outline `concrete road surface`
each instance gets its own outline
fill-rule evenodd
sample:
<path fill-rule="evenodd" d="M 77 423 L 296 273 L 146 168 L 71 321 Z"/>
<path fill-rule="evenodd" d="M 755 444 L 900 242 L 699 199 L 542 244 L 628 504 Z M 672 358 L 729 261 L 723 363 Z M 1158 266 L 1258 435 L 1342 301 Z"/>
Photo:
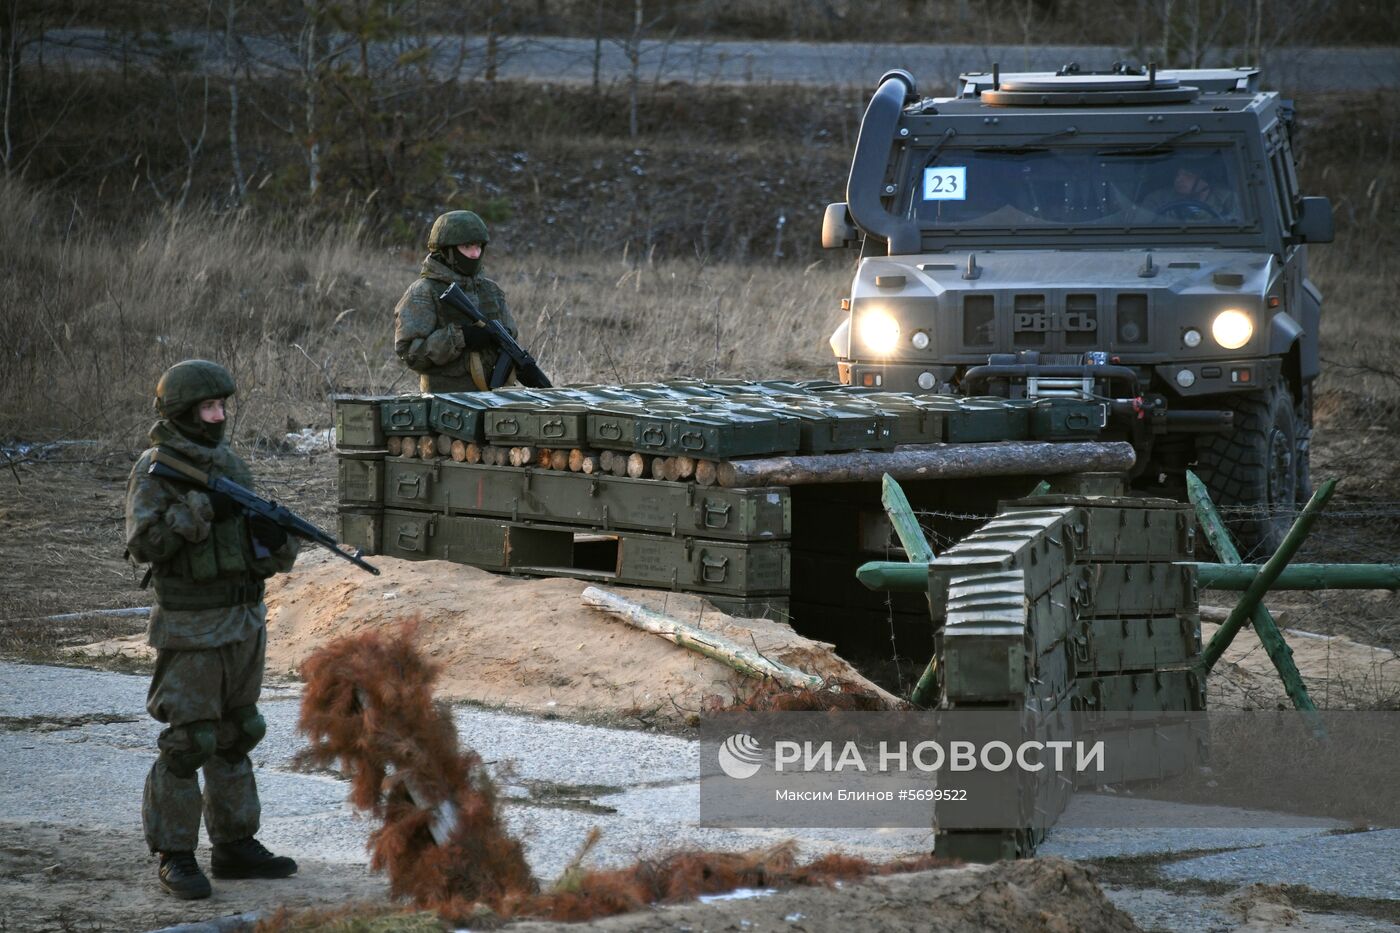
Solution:
<path fill-rule="evenodd" d="M 699 827 L 699 743 L 686 738 L 584 725 L 472 708 L 459 708 L 455 716 L 463 742 L 479 751 L 505 788 L 508 827 L 523 838 L 535 873 L 545 880 L 557 876 L 594 825 L 604 831 L 591 863 L 610 866 L 684 845 L 741 850 L 796 836 L 805 857 L 833 848 L 879 860 L 928 850 L 930 835 L 922 830 L 722 830 Z M 0 661 L 0 812 L 6 820 L 139 834 L 139 801 L 158 726 L 144 715 L 146 677 Z M 1295 885 L 1341 897 L 1400 902 L 1400 831 L 1353 832 L 1324 820 L 1289 820 L 1289 827 L 1213 830 L 1210 808 L 1193 808 L 1169 829 L 1057 829 L 1041 851 L 1080 860 L 1116 856 L 1162 856 L 1164 863 L 1146 886 L 1109 888 L 1110 897 L 1147 927 L 1173 929 L 1230 928 L 1241 920 L 1187 883 L 1189 879 Z M 302 742 L 294 730 L 300 689 L 295 685 L 273 685 L 260 705 L 269 723 L 268 737 L 253 753 L 264 804 L 263 840 L 276 851 L 331 863 L 363 864 L 368 826 L 346 808 L 347 783 L 333 776 L 295 772 L 290 761 Z M 1400 930 L 1371 916 L 1308 914 L 1314 929 Z"/>

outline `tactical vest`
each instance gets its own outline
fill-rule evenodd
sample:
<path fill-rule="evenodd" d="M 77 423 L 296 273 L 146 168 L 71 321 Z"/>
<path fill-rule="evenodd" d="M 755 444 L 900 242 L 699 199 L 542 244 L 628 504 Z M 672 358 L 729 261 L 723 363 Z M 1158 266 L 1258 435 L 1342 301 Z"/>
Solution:
<path fill-rule="evenodd" d="M 179 611 L 201 610 L 242 605 L 255 605 L 262 600 L 265 589 L 262 576 L 256 573 L 249 529 L 242 513 L 213 522 L 208 536 L 200 542 L 186 542 L 174 556 L 154 569 L 153 582 L 158 601 L 163 609 Z M 235 482 L 246 485 L 252 481 L 245 471 L 225 469 L 223 473 Z M 232 465 L 220 463 L 214 469 Z"/>

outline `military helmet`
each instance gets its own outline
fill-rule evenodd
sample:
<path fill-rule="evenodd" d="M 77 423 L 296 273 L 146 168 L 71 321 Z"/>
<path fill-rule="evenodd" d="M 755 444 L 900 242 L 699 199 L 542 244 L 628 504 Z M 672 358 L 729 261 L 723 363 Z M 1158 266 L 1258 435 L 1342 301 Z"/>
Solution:
<path fill-rule="evenodd" d="M 195 359 L 183 361 L 172 366 L 161 376 L 156 389 L 156 406 L 162 417 L 173 418 L 189 410 L 202 401 L 232 396 L 236 391 L 236 384 L 231 374 L 222 366 L 211 361 Z"/>
<path fill-rule="evenodd" d="M 435 220 L 428 239 L 428 247 L 430 251 L 443 251 L 460 244 L 479 243 L 486 246 L 489 236 L 485 222 L 474 211 L 456 210 L 442 214 Z"/>

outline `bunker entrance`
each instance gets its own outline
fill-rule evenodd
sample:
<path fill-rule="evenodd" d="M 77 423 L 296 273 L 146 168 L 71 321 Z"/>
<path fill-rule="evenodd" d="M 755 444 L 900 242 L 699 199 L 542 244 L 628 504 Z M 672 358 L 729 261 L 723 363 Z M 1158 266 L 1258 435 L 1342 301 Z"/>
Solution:
<path fill-rule="evenodd" d="M 907 693 L 934 651 L 933 632 L 927 597 L 919 593 L 888 593 L 869 590 L 856 579 L 856 569 L 866 561 L 907 559 L 881 502 L 881 489 L 877 482 L 791 486 L 792 522 L 791 578 L 788 621 L 802 636 L 834 643 L 836 651 L 869 678 L 892 692 Z M 935 553 L 939 553 L 983 524 L 996 510 L 997 502 L 1026 496 L 1039 480 L 1022 476 L 900 482 Z"/>

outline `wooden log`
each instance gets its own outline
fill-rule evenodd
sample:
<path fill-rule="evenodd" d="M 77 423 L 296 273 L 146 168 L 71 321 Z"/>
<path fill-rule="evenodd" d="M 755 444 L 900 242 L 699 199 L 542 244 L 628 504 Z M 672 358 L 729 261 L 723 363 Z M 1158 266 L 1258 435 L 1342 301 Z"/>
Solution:
<path fill-rule="evenodd" d="M 678 645 L 725 664 L 747 676 L 772 679 L 785 686 L 803 689 L 819 689 L 826 684 L 822 677 L 804 672 L 766 657 L 755 648 L 742 645 L 710 632 L 653 611 L 611 592 L 590 586 L 583 591 L 580 598 L 585 605 L 604 611 L 639 629 L 656 634 Z M 876 695 L 891 708 L 902 706 L 902 701 L 875 686 Z"/>
<path fill-rule="evenodd" d="M 585 452 L 578 448 L 573 448 L 568 453 L 568 460 L 567 466 L 570 472 L 580 472 L 582 462 Z"/>
<path fill-rule="evenodd" d="M 470 463 L 479 463 L 483 461 L 483 450 L 482 446 L 474 442 L 470 442 L 465 445 L 465 462 Z"/>
<path fill-rule="evenodd" d="M 670 478 L 668 474 L 670 461 L 670 458 L 660 457 L 656 457 L 651 460 L 649 474 L 651 478 L 664 481 Z"/>
<path fill-rule="evenodd" d="M 459 439 L 453 439 L 450 447 L 449 454 L 454 462 L 467 462 L 467 443 Z"/>
<path fill-rule="evenodd" d="M 672 459 L 670 470 L 672 480 L 679 481 L 689 480 L 694 476 L 696 463 L 694 458 L 682 455 Z"/>
<path fill-rule="evenodd" d="M 493 445 L 488 448 L 491 454 L 490 465 L 499 466 L 507 465 L 509 452 L 508 449 L 500 446 Z"/>
<path fill-rule="evenodd" d="M 450 436 L 446 434 L 439 434 L 436 438 L 436 454 L 441 457 L 450 456 L 454 439 Z"/>
<path fill-rule="evenodd" d="M 416 459 L 419 452 L 416 438 L 406 436 L 401 438 L 401 456 L 406 459 Z"/>
<path fill-rule="evenodd" d="M 540 467 L 547 469 L 551 467 L 553 451 L 548 448 L 537 448 L 533 464 Z"/>
<path fill-rule="evenodd" d="M 599 455 L 599 467 L 605 472 L 612 473 L 613 460 L 615 456 L 615 452 L 608 449 L 603 449 Z"/>
<path fill-rule="evenodd" d="M 982 444 L 937 444 L 901 446 L 892 451 L 856 451 L 845 453 L 744 459 L 721 462 L 718 473 L 720 486 L 741 487 L 860 482 L 879 482 L 885 473 L 898 480 L 911 479 L 965 478 L 1007 475 L 1049 475 L 1084 472 L 1124 472 L 1136 462 L 1132 446 L 1126 442 L 1065 442 L 1014 441 Z"/>
<path fill-rule="evenodd" d="M 429 435 L 424 435 L 419 437 L 417 443 L 419 455 L 422 459 L 430 459 L 436 456 L 437 452 L 437 440 L 435 436 Z"/>
<path fill-rule="evenodd" d="M 713 486 L 717 481 L 718 465 L 715 461 L 705 460 L 701 460 L 696 463 L 694 476 L 696 481 L 700 486 Z"/>
<path fill-rule="evenodd" d="M 632 478 L 643 478 L 648 472 L 649 463 L 648 459 L 645 455 L 635 452 L 628 455 L 625 462 L 625 469 L 626 475 Z"/>
<path fill-rule="evenodd" d="M 559 449 L 555 449 L 550 453 L 549 469 L 557 471 L 566 471 L 569 469 L 570 451 Z"/>
<path fill-rule="evenodd" d="M 403 438 L 397 435 L 393 435 L 386 438 L 386 449 L 389 455 L 396 456 L 401 455 Z"/>
<path fill-rule="evenodd" d="M 518 462 L 511 464 L 519 466 L 529 466 L 533 464 L 537 455 L 537 449 L 529 446 L 523 446 L 515 448 Z"/>
<path fill-rule="evenodd" d="M 582 459 L 579 471 L 587 475 L 595 475 L 602 472 L 598 454 L 593 453 L 587 453 Z"/>

